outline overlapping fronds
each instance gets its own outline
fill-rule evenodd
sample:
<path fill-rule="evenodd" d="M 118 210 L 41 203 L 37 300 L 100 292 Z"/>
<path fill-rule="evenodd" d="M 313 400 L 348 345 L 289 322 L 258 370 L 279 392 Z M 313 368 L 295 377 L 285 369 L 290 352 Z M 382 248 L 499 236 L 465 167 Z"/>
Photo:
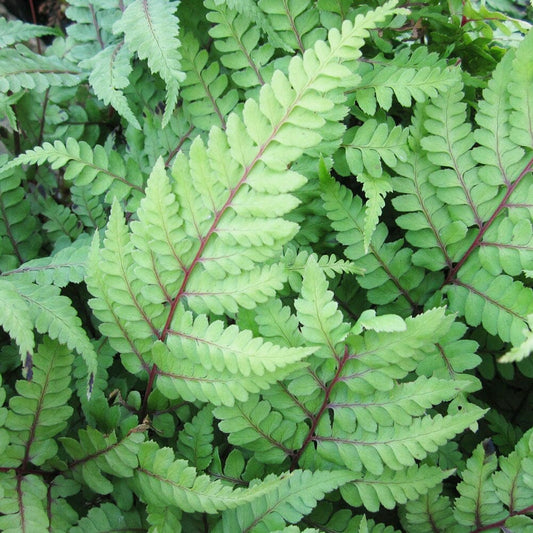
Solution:
<path fill-rule="evenodd" d="M 19 20 L 7 20 L 3 17 L 0 17 L 0 49 L 11 45 L 17 42 L 23 42 L 33 38 L 49 35 L 56 33 L 53 28 L 37 25 L 25 23 Z"/>

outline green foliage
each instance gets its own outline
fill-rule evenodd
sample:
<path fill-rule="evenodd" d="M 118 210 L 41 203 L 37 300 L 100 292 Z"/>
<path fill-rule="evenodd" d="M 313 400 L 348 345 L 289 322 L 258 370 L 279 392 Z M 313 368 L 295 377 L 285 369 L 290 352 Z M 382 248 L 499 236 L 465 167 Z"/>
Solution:
<path fill-rule="evenodd" d="M 1 531 L 300 532 L 429 532 L 530 531 L 533 519 L 533 429 L 529 410 L 532 369 L 533 265 L 533 38 L 524 3 L 462 1 L 414 3 L 314 0 L 180 0 L 73 0 L 66 2 L 67 32 L 0 18 L 0 293 L 2 338 L 0 364 L 0 523 Z"/>

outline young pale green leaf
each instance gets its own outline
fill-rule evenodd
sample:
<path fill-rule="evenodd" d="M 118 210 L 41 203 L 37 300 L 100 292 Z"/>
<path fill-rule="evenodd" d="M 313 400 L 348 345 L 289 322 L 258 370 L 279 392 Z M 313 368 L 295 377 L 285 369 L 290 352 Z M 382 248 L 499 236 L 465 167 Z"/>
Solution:
<path fill-rule="evenodd" d="M 0 19 L 0 49 L 11 45 L 17 42 L 21 42 L 46 35 L 58 34 L 55 28 L 25 23 L 20 20 L 6 20 L 3 16 Z"/>
<path fill-rule="evenodd" d="M 69 530 L 73 533 L 93 533 L 96 531 L 113 531 L 124 529 L 132 531 L 141 529 L 142 525 L 141 519 L 137 511 L 133 510 L 126 512 L 115 505 L 111 503 L 104 503 L 100 506 L 91 508 L 87 515 L 79 520 L 78 524 Z"/>
<path fill-rule="evenodd" d="M 528 327 L 525 331 L 525 338 L 522 343 L 512 348 L 504 355 L 497 360 L 502 363 L 518 362 L 528 357 L 533 351 L 533 313 L 527 317 Z"/>
<path fill-rule="evenodd" d="M 175 15 L 177 2 L 160 0 L 133 0 L 124 11 L 121 18 L 113 26 L 113 34 L 124 34 L 124 40 L 127 46 L 131 51 L 136 52 L 139 58 L 147 60 L 148 66 L 152 73 L 159 74 L 164 81 L 167 88 L 166 107 L 163 119 L 163 127 L 168 123 L 176 105 L 180 84 L 186 78 L 181 67 L 180 41 L 178 37 L 179 31 L 179 20 Z"/>
<path fill-rule="evenodd" d="M 196 416 L 189 422 L 185 424 L 183 428 L 179 433 L 176 448 L 178 453 L 186 459 L 199 471 L 203 471 L 208 467 L 212 460 L 213 450 L 212 442 L 214 437 L 213 415 L 211 406 L 206 406 L 198 412 Z"/>
<path fill-rule="evenodd" d="M 122 90 L 130 84 L 128 77 L 132 71 L 132 67 L 130 61 L 130 52 L 123 42 L 110 45 L 102 50 L 92 58 L 83 62 L 81 66 L 92 68 L 89 78 L 89 82 L 95 93 L 106 105 L 110 104 L 113 108 L 133 126 L 140 130 L 141 128 L 139 121 L 131 109 L 127 99 Z"/>
<path fill-rule="evenodd" d="M 339 357 L 343 350 L 342 344 L 348 333 L 349 329 L 348 324 L 344 323 L 342 314 L 333 299 L 333 293 L 327 289 L 328 285 L 325 275 L 319 267 L 316 260 L 311 257 L 304 270 L 301 295 L 295 302 L 298 319 L 302 325 L 302 333 L 305 339 L 313 345 L 321 347 L 316 354 L 321 357 Z"/>

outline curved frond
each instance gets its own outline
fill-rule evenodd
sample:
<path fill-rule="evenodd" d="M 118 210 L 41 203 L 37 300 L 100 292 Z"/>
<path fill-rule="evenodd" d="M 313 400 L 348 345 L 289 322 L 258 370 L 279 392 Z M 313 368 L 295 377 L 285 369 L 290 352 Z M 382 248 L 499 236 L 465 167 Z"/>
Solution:
<path fill-rule="evenodd" d="M 87 515 L 80 519 L 76 525 L 69 529 L 72 533 L 93 533 L 96 531 L 110 531 L 123 529 L 138 530 L 142 529 L 142 522 L 138 513 L 134 510 L 130 510 L 129 512 L 125 512 L 114 504 L 108 502 L 96 507 L 91 508 Z"/>
<path fill-rule="evenodd" d="M 0 49 L 18 42 L 23 42 L 40 36 L 55 34 L 56 29 L 40 25 L 29 24 L 19 20 L 7 20 L 3 17 L 0 17 Z"/>
<path fill-rule="evenodd" d="M 139 58 L 147 60 L 148 66 L 152 73 L 159 74 L 165 83 L 167 91 L 163 121 L 163 127 L 168 123 L 176 105 L 181 82 L 186 78 L 181 67 L 181 55 L 179 50 L 181 43 L 179 39 L 179 20 L 175 14 L 177 2 L 161 0 L 135 0 L 127 6 L 120 19 L 113 26 L 113 34 L 124 34 L 124 40 L 130 51 L 136 52 Z"/>

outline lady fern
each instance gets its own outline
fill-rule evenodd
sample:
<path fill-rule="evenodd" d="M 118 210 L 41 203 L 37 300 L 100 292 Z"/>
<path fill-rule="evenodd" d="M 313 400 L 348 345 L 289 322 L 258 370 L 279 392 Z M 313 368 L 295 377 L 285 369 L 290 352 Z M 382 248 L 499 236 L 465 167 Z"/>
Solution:
<path fill-rule="evenodd" d="M 210 531 L 467 532 L 531 529 L 533 452 L 528 402 L 533 305 L 531 204 L 533 35 L 526 24 L 469 4 L 397 5 L 397 1 L 361 3 L 329 0 L 252 1 L 74 0 L 68 3 L 66 37 L 57 36 L 44 53 L 32 52 L 27 40 L 58 31 L 0 19 L 0 73 L 0 111 L 7 119 L 1 133 L 7 153 L 0 158 L 0 323 L 5 333 L 0 351 L 0 529 L 7 531 Z M 488 43 L 508 29 L 516 39 Z"/>

